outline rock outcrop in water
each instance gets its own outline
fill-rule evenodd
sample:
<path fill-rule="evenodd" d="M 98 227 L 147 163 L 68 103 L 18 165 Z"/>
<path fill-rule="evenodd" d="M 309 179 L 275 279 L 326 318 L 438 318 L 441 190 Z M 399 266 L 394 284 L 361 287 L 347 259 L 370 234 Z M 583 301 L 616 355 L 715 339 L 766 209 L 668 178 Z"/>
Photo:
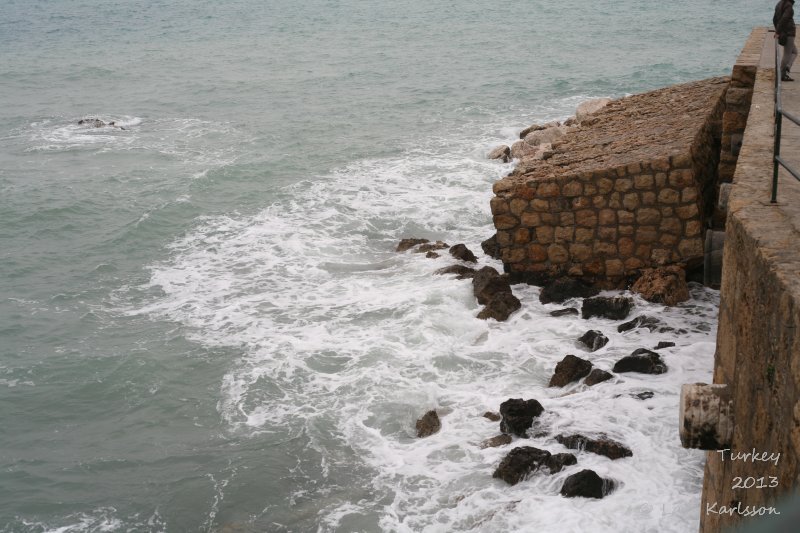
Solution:
<path fill-rule="evenodd" d="M 601 331 L 595 330 L 589 330 L 577 340 L 586 346 L 589 351 L 593 352 L 598 350 L 608 344 L 609 340 Z"/>
<path fill-rule="evenodd" d="M 646 269 L 630 289 L 634 292 L 638 293 L 646 300 L 655 303 L 661 303 L 665 305 L 672 306 L 689 299 L 689 292 L 684 269 L 679 264 L 655 269 Z"/>
<path fill-rule="evenodd" d="M 494 478 L 501 479 L 510 485 L 514 485 L 525 479 L 535 472 L 541 470 L 548 474 L 552 474 L 560 471 L 566 466 L 577 464 L 576 456 L 566 453 L 553 455 L 548 451 L 529 446 L 522 446 L 511 450 L 504 458 L 493 474 Z"/>
<path fill-rule="evenodd" d="M 616 485 L 613 480 L 601 478 L 596 472 L 587 469 L 579 472 L 568 477 L 565 481 L 560 492 L 562 496 L 570 498 L 575 497 L 582 497 L 600 499 L 604 497 L 614 490 Z"/>
<path fill-rule="evenodd" d="M 507 400 L 500 405 L 501 422 L 500 423 L 500 431 L 504 433 L 510 433 L 521 437 L 525 437 L 528 430 L 532 427 L 534 418 L 538 417 L 545 411 L 540 403 L 534 399 L 524 400 L 519 398 Z"/>
<path fill-rule="evenodd" d="M 625 357 L 616 363 L 613 369 L 616 373 L 634 372 L 648 374 L 661 374 L 667 372 L 667 367 L 659 354 L 649 350 L 642 348 L 636 350 L 630 355 Z"/>
<path fill-rule="evenodd" d="M 478 318 L 483 319 L 493 318 L 499 321 L 507 320 L 510 315 L 521 307 L 520 301 L 514 296 L 507 276 L 499 274 L 494 268 L 486 266 L 477 271 L 473 277 L 473 292 L 479 303 L 486 307 L 478 314 Z"/>
<path fill-rule="evenodd" d="M 594 439 L 580 434 L 566 435 L 556 435 L 556 440 L 567 448 L 572 449 L 581 450 L 605 456 L 613 460 L 629 457 L 633 455 L 632 451 L 621 443 L 608 438 L 604 435 Z"/>
<path fill-rule="evenodd" d="M 569 354 L 562 359 L 556 366 L 555 371 L 549 382 L 549 387 L 562 387 L 570 383 L 577 381 L 586 376 L 590 373 L 593 364 L 587 360 L 578 357 L 574 355 Z"/>
<path fill-rule="evenodd" d="M 633 306 L 633 302 L 630 298 L 622 297 L 599 297 L 588 298 L 583 301 L 581 312 L 583 318 L 586 319 L 594 317 L 601 317 L 616 320 L 625 319 L 628 315 Z"/>
<path fill-rule="evenodd" d="M 417 438 L 422 438 L 427 437 L 436 433 L 441 429 L 441 423 L 438 414 L 435 410 L 430 410 L 421 418 L 416 423 Z"/>
<path fill-rule="evenodd" d="M 553 303 L 562 303 L 567 300 L 573 298 L 585 298 L 595 296 L 600 292 L 598 288 L 589 285 L 577 279 L 566 277 L 562 277 L 544 285 L 540 293 L 539 299 L 542 304 Z"/>

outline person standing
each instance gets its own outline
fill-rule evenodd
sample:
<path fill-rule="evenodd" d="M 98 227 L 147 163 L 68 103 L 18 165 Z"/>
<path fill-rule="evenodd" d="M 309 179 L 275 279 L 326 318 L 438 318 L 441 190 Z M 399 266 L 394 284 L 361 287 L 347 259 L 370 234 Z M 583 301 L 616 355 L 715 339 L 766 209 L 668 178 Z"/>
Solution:
<path fill-rule="evenodd" d="M 773 21 L 778 41 L 783 48 L 783 53 L 780 67 L 781 81 L 795 81 L 789 76 L 789 72 L 798 53 L 795 43 L 796 27 L 793 19 L 794 13 L 793 8 L 794 0 L 780 0 L 776 6 Z"/>

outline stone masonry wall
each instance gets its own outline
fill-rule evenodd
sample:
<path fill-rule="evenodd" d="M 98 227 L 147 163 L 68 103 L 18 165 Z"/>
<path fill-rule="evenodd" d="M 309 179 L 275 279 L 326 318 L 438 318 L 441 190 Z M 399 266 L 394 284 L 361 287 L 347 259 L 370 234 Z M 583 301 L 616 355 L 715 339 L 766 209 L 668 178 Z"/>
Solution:
<path fill-rule="evenodd" d="M 773 40 L 768 37 L 756 77 L 750 115 L 736 169 L 728 208 L 714 383 L 728 384 L 732 394 L 735 421 L 731 449 L 735 452 L 767 452 L 781 455 L 778 463 L 725 460 L 717 451 L 707 452 L 701 514 L 701 533 L 718 533 L 748 518 L 715 512 L 722 506 L 745 509 L 773 506 L 800 485 L 800 207 L 800 184 L 788 176 L 781 178 L 778 204 L 769 204 L 772 167 L 773 129 L 773 87 L 775 71 L 772 65 Z M 763 488 L 736 488 L 736 477 L 762 481 Z M 765 517 L 768 524 L 780 517 Z"/>
<path fill-rule="evenodd" d="M 569 275 L 608 287 L 623 285 L 626 277 L 642 267 L 702 261 L 704 214 L 714 195 L 727 78 L 716 78 L 672 87 L 616 100 L 585 121 L 554 145 L 548 160 L 521 160 L 512 174 L 496 183 L 491 204 L 501 258 L 513 280 L 540 283 L 554 277 Z"/>

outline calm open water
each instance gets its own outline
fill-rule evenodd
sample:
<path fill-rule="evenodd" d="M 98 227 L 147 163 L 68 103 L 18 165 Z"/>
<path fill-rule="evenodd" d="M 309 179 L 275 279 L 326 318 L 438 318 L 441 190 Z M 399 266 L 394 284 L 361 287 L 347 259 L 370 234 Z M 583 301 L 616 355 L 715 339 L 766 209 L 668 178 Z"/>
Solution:
<path fill-rule="evenodd" d="M 680 448 L 675 422 L 679 384 L 711 379 L 718 293 L 695 286 L 691 302 L 669 310 L 637 300 L 638 311 L 657 313 L 687 334 L 617 333 L 612 321 L 550 318 L 534 287 L 514 287 L 524 306 L 508 323 L 479 322 L 470 283 L 430 275 L 453 261 L 392 252 L 400 237 L 421 236 L 465 243 L 475 251 L 493 231 L 488 206 L 492 183 L 512 168 L 484 160 L 486 152 L 531 123 L 566 117 L 586 98 L 634 93 L 680 82 L 728 74 L 752 26 L 770 24 L 773 2 L 744 0 L 461 2 L 457 1 L 287 0 L 1 0 L 0 18 L 0 532 L 197 531 L 389 531 L 684 532 L 697 530 L 703 453 Z M 508 487 L 490 475 L 508 448 L 481 450 L 476 444 L 498 431 L 480 415 L 510 397 L 535 397 L 544 404 L 552 431 L 605 432 L 633 448 L 635 457 L 617 462 L 582 453 L 578 465 L 620 481 L 619 491 L 602 501 L 563 500 L 557 493 L 569 471 Z M 664 352 L 671 372 L 659 377 L 626 377 L 565 397 L 545 387 L 554 366 L 587 328 L 602 329 L 612 342 L 590 358 L 603 369 L 635 348 L 675 339 L 679 345 Z M 442 414 L 443 431 L 423 441 L 414 438 L 414 420 L 433 407 Z M 86 116 L 115 122 L 126 129 L 78 127 Z M 528 443 L 563 452 L 549 436 Z M 657 394 L 645 403 L 628 396 L 644 389 Z"/>

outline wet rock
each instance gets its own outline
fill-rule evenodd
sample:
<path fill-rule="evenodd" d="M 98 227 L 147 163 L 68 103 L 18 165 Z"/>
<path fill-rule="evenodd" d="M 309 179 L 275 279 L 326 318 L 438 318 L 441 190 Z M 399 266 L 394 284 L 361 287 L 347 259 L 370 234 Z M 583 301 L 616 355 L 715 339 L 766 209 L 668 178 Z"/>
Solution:
<path fill-rule="evenodd" d="M 590 438 L 580 434 L 566 435 L 556 435 L 556 440 L 567 448 L 581 450 L 605 456 L 613 460 L 633 456 L 632 451 L 622 444 L 603 435 L 595 439 Z"/>
<path fill-rule="evenodd" d="M 89 118 L 85 119 L 78 120 L 78 125 L 82 125 L 97 128 L 103 127 L 107 125 L 105 122 L 97 118 Z"/>
<path fill-rule="evenodd" d="M 643 391 L 645 392 L 631 394 L 632 397 L 643 401 L 654 397 L 654 392 L 650 391 Z"/>
<path fill-rule="evenodd" d="M 441 427 L 441 423 L 437 413 L 435 410 L 430 410 L 421 418 L 416 423 L 417 438 L 422 438 L 427 437 L 439 431 Z"/>
<path fill-rule="evenodd" d="M 418 245 L 423 244 L 430 242 L 428 239 L 420 238 L 403 238 L 398 244 L 396 248 L 396 252 L 403 252 L 408 250 Z"/>
<path fill-rule="evenodd" d="M 490 411 L 486 411 L 482 416 L 487 419 L 494 422 L 500 421 L 502 417 L 499 413 L 492 412 Z"/>
<path fill-rule="evenodd" d="M 509 292 L 500 292 L 493 295 L 482 310 L 478 313 L 477 318 L 484 320 L 492 318 L 498 321 L 506 321 L 513 313 L 521 308 L 521 301 Z"/>
<path fill-rule="evenodd" d="M 646 269 L 630 289 L 639 294 L 646 300 L 655 303 L 660 303 L 671 307 L 690 298 L 689 292 L 684 269 L 678 264 L 654 269 Z"/>
<path fill-rule="evenodd" d="M 544 410 L 540 403 L 534 399 L 527 400 L 519 399 L 510 399 L 500 404 L 501 423 L 500 421 L 500 431 L 504 433 L 510 433 L 521 437 L 525 437 L 527 430 L 533 425 L 533 419 L 541 415 Z"/>
<path fill-rule="evenodd" d="M 467 262 L 476 263 L 477 259 L 473 252 L 466 247 L 467 246 L 462 243 L 450 247 L 449 252 L 454 258 Z"/>
<path fill-rule="evenodd" d="M 523 129 L 519 134 L 520 139 L 524 139 L 529 133 L 536 131 L 544 130 L 550 128 L 559 126 L 559 121 L 552 121 L 545 124 L 536 124 L 532 125 L 527 128 Z"/>
<path fill-rule="evenodd" d="M 545 144 L 550 144 L 558 140 L 566 134 L 566 127 L 560 126 L 554 126 L 530 132 L 524 138 L 524 142 L 532 146 L 537 146 Z"/>
<path fill-rule="evenodd" d="M 653 349 L 658 350 L 675 346 L 675 342 L 665 341 L 660 341 Z"/>
<path fill-rule="evenodd" d="M 510 152 L 511 157 L 515 159 L 521 159 L 525 158 L 532 157 L 538 152 L 537 147 L 532 146 L 524 141 L 520 140 L 512 144 Z"/>
<path fill-rule="evenodd" d="M 488 153 L 487 158 L 491 160 L 500 160 L 504 163 L 510 161 L 510 147 L 506 145 L 500 145 L 495 148 Z"/>
<path fill-rule="evenodd" d="M 483 305 L 487 304 L 493 295 L 500 292 L 512 292 L 508 278 L 499 274 L 493 267 L 485 266 L 474 273 L 473 280 L 473 292 L 479 303 Z"/>
<path fill-rule="evenodd" d="M 577 459 L 572 453 L 559 453 L 557 454 L 552 454 L 547 460 L 546 464 L 551 474 L 559 472 L 566 466 L 569 466 L 577 464 Z"/>
<path fill-rule="evenodd" d="M 590 373 L 592 367 L 592 363 L 586 360 L 570 354 L 564 357 L 556 366 L 554 374 L 549 383 L 549 387 L 562 387 L 572 382 L 577 381 L 586 376 Z"/>
<path fill-rule="evenodd" d="M 549 312 L 550 316 L 557 317 L 573 315 L 578 315 L 580 314 L 578 310 L 574 308 L 565 308 Z"/>
<path fill-rule="evenodd" d="M 434 243 L 424 243 L 420 245 L 416 248 L 415 253 L 425 253 L 437 250 L 440 250 L 448 248 L 448 244 L 441 241 L 437 241 Z"/>
<path fill-rule="evenodd" d="M 539 299 L 542 304 L 553 303 L 562 303 L 567 300 L 573 298 L 585 298 L 597 295 L 600 290 L 573 278 L 564 277 L 555 280 L 545 285 L 541 290 Z"/>
<path fill-rule="evenodd" d="M 534 447 L 526 446 L 521 446 L 513 449 L 505 456 L 493 474 L 493 478 L 499 478 L 511 485 L 514 485 L 525 479 L 531 474 L 542 467 L 547 466 L 547 462 L 551 455 L 549 451 L 539 449 Z"/>
<path fill-rule="evenodd" d="M 660 320 L 654 317 L 646 315 L 639 315 L 633 319 L 618 326 L 617 330 L 621 333 L 637 328 L 647 328 L 652 332 L 659 328 L 661 324 Z"/>
<path fill-rule="evenodd" d="M 604 381 L 609 380 L 613 378 L 612 374 L 606 371 L 596 368 L 594 368 L 586 378 L 584 381 L 585 385 L 589 386 L 593 386 Z"/>
<path fill-rule="evenodd" d="M 658 353 L 642 348 L 636 350 L 630 355 L 623 358 L 614 365 L 613 371 L 618 373 L 633 372 L 648 374 L 661 374 L 667 372 L 667 367 Z"/>
<path fill-rule="evenodd" d="M 566 498 L 581 497 L 601 499 L 608 494 L 613 491 L 616 485 L 613 480 L 601 478 L 598 474 L 591 470 L 586 469 L 567 477 L 561 489 L 560 494 Z"/>
<path fill-rule="evenodd" d="M 472 278 L 475 274 L 475 269 L 462 265 L 450 265 L 450 266 L 439 269 L 434 272 L 434 274 L 439 275 L 455 274 L 457 279 L 467 279 Z"/>
<path fill-rule="evenodd" d="M 627 317 L 631 310 L 633 303 L 630 298 L 622 297 L 599 297 L 588 298 L 583 301 L 582 310 L 582 317 L 586 319 L 597 316 L 607 318 L 614 320 L 621 320 Z"/>
<path fill-rule="evenodd" d="M 485 440 L 480 444 L 480 448 L 484 449 L 486 448 L 503 446 L 511 443 L 513 439 L 511 435 L 507 434 L 502 434 Z"/>
<path fill-rule="evenodd" d="M 432 251 L 430 251 L 426 253 L 426 258 L 430 258 L 433 259 L 438 258 L 441 256 L 437 253 Z"/>
<path fill-rule="evenodd" d="M 611 98 L 597 98 L 582 103 L 577 107 L 575 117 L 578 122 L 581 122 L 600 111 L 611 102 Z"/>
<path fill-rule="evenodd" d="M 481 242 L 481 247 L 485 254 L 490 257 L 496 259 L 500 259 L 500 248 L 497 242 L 497 238 L 496 233 L 489 238 Z"/>
<path fill-rule="evenodd" d="M 597 330 L 589 330 L 577 340 L 585 345 L 592 352 L 596 351 L 605 346 L 610 340 L 601 332 Z"/>

